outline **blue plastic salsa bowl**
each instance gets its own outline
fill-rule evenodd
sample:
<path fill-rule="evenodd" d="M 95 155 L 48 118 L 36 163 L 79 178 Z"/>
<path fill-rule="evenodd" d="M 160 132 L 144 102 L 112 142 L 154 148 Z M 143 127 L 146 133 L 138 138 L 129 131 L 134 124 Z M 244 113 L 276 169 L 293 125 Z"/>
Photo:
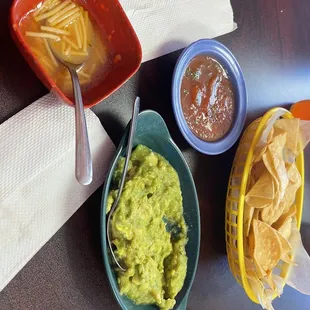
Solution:
<path fill-rule="evenodd" d="M 247 98 L 245 82 L 241 69 L 234 55 L 222 44 L 215 40 L 203 39 L 195 42 L 188 46 L 181 54 L 176 64 L 173 75 L 172 86 L 172 97 L 173 109 L 177 124 L 181 132 L 189 144 L 201 153 L 212 155 L 216 155 L 225 152 L 235 144 L 241 133 L 245 122 L 247 107 Z M 212 142 L 205 141 L 197 137 L 189 128 L 183 114 L 181 103 L 181 89 L 182 79 L 189 64 L 193 58 L 200 55 L 204 55 L 212 57 L 220 63 L 226 71 L 231 81 L 235 97 L 235 108 L 234 119 L 231 127 L 227 134 L 222 138 Z"/>

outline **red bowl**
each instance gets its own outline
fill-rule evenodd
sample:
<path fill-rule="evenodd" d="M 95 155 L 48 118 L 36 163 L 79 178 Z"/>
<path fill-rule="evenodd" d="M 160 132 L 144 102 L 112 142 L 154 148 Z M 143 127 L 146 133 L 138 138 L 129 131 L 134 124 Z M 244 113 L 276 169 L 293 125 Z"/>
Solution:
<path fill-rule="evenodd" d="M 139 68 L 142 58 L 142 53 L 141 46 L 136 34 L 120 4 L 117 0 L 106 0 L 102 1 L 94 0 L 76 0 L 77 3 L 86 9 L 98 25 L 101 32 L 106 34 L 115 55 L 120 54 L 122 60 L 113 66 L 101 83 L 83 94 L 84 107 L 89 108 L 97 104 L 107 97 L 127 81 Z M 14 0 L 10 13 L 10 26 L 12 36 L 21 53 L 38 77 L 47 88 L 51 90 L 65 102 L 69 104 L 73 104 L 73 100 L 64 94 L 37 59 L 22 35 L 19 27 L 19 23 L 22 18 L 42 0 Z"/>

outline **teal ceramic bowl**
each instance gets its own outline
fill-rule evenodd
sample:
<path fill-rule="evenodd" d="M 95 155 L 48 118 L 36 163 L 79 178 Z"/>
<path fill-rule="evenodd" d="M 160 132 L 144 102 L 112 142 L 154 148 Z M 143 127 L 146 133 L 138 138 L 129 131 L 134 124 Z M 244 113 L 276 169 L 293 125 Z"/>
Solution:
<path fill-rule="evenodd" d="M 200 218 L 199 207 L 195 185 L 190 171 L 181 152 L 172 140 L 166 125 L 163 119 L 158 113 L 149 110 L 139 114 L 137 123 L 137 127 L 134 140 L 134 147 L 139 144 L 143 144 L 166 158 L 178 173 L 183 197 L 183 205 L 185 221 L 188 227 L 188 242 L 186 247 L 186 251 L 188 258 L 187 273 L 185 281 L 182 289 L 176 297 L 177 302 L 174 309 L 185 310 L 187 305 L 187 301 L 196 271 L 199 256 L 200 238 Z M 139 310 L 145 310 L 158 309 L 158 307 L 151 305 L 137 305 L 125 296 L 120 295 L 116 275 L 113 268 L 113 263 L 109 252 L 106 235 L 106 204 L 113 173 L 120 157 L 125 155 L 129 129 L 128 125 L 126 131 L 122 139 L 108 173 L 103 191 L 101 209 L 101 238 L 102 252 L 105 266 L 112 290 L 118 302 L 122 309 Z"/>

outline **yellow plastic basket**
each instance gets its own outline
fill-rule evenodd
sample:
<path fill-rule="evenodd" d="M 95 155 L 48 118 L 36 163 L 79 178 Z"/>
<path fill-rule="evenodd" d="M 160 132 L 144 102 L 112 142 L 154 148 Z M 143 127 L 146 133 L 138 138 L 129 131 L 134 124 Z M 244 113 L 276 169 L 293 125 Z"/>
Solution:
<path fill-rule="evenodd" d="M 252 290 L 248 282 L 245 267 L 243 235 L 243 217 L 245 193 L 249 175 L 251 169 L 254 149 L 265 127 L 267 121 L 276 113 L 283 111 L 282 118 L 293 118 L 293 115 L 288 111 L 282 108 L 273 108 L 267 112 L 264 116 L 251 123 L 245 131 L 242 137 L 236 153 L 231 171 L 226 200 L 225 228 L 226 232 L 226 247 L 230 269 L 238 282 L 244 289 L 249 298 L 255 303 L 259 303 L 255 293 Z M 302 179 L 302 184 L 296 195 L 297 219 L 298 230 L 300 228 L 302 213 L 304 186 L 304 156 L 302 150 L 296 160 L 296 164 Z M 287 279 L 290 269 L 289 264 L 283 264 L 281 268 L 281 277 Z M 298 147 L 302 148 L 300 142 Z"/>

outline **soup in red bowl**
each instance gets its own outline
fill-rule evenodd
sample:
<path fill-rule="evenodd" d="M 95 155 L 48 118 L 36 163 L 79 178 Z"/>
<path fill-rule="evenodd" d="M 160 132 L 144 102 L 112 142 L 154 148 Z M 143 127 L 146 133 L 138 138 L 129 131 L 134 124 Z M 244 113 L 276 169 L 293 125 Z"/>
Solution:
<path fill-rule="evenodd" d="M 117 89 L 137 71 L 141 63 L 142 56 L 141 45 L 125 13 L 117 0 L 108 0 L 102 1 L 90 0 L 86 2 L 81 0 L 15 0 L 11 8 L 10 21 L 12 35 L 20 51 L 28 63 L 42 82 L 65 102 L 71 104 L 73 103 L 72 86 L 69 74 L 66 68 L 57 61 L 53 55 L 50 46 L 55 46 L 58 51 L 69 60 L 87 55 L 85 62 L 78 73 L 82 89 L 82 94 L 85 108 L 92 107 L 104 99 Z"/>

